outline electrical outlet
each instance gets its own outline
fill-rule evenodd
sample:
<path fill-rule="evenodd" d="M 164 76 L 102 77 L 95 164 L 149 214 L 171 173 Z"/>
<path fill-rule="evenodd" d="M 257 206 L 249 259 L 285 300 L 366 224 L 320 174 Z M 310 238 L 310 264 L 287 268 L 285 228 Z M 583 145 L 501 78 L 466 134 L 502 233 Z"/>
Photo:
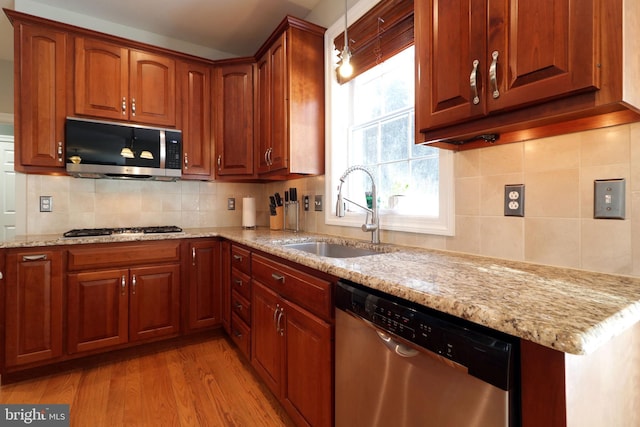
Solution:
<path fill-rule="evenodd" d="M 40 212 L 52 212 L 52 196 L 40 196 Z"/>
<path fill-rule="evenodd" d="M 310 198 L 308 195 L 304 195 L 306 196 L 303 196 L 303 203 L 304 211 L 309 211 Z"/>
<path fill-rule="evenodd" d="M 594 218 L 601 219 L 625 219 L 625 179 L 610 179 L 606 180 L 594 180 Z"/>
<path fill-rule="evenodd" d="M 227 203 L 227 209 L 230 210 L 235 210 L 235 198 L 228 198 Z"/>
<path fill-rule="evenodd" d="M 504 216 L 513 216 L 524 217 L 524 184 L 519 184 L 515 185 L 505 185 L 504 202 Z"/>

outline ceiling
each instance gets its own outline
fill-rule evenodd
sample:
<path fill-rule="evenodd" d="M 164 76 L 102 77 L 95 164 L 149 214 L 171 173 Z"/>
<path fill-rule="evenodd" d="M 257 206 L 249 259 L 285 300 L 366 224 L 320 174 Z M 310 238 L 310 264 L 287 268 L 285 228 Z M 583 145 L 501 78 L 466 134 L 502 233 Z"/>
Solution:
<path fill-rule="evenodd" d="M 228 53 L 232 56 L 246 56 L 253 55 L 284 17 L 288 14 L 304 19 L 322 0 L 129 0 L 90 1 L 84 0 L 32 0 L 32 4 L 41 4 L 92 17 L 163 36 Z M 10 24 L 4 16 L 0 16 L 0 59 L 13 60 L 12 30 Z M 0 0 L 0 7 L 14 9 L 14 0 Z"/>

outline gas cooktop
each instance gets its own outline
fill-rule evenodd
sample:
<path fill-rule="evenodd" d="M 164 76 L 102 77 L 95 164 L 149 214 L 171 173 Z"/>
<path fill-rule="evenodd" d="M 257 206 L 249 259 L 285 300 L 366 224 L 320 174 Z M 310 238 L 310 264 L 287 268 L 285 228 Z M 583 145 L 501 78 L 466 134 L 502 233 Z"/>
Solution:
<path fill-rule="evenodd" d="M 81 237 L 106 236 L 116 234 L 141 234 L 164 233 L 175 233 L 184 231 L 180 227 L 174 226 L 149 226 L 147 227 L 138 227 L 116 228 L 102 228 L 80 229 L 73 229 L 64 233 L 63 237 Z"/>

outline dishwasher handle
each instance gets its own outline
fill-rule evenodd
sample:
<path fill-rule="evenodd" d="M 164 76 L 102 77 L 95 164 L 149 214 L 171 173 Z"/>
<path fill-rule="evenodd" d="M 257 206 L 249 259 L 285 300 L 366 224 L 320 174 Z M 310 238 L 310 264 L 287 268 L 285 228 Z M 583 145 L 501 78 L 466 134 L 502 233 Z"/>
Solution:
<path fill-rule="evenodd" d="M 377 334 L 382 341 L 388 349 L 394 352 L 398 355 L 402 357 L 409 358 L 417 356 L 420 352 L 410 347 L 395 340 L 389 335 L 379 330 L 376 330 Z"/>

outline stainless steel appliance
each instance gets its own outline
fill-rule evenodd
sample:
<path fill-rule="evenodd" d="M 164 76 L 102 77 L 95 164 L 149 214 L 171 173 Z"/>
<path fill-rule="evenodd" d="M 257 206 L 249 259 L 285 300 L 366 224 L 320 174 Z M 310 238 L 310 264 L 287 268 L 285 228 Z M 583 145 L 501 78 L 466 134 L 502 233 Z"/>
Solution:
<path fill-rule="evenodd" d="M 106 236 L 116 234 L 145 234 L 168 233 L 179 233 L 183 231 L 180 227 L 174 226 L 147 226 L 143 227 L 110 228 L 96 228 L 74 229 L 68 231 L 62 234 L 65 237 L 83 237 Z"/>
<path fill-rule="evenodd" d="M 72 176 L 87 178 L 125 178 L 172 181 L 181 178 L 182 132 L 175 129 L 167 129 L 136 125 L 72 118 L 66 118 L 65 132 L 66 171 Z"/>
<path fill-rule="evenodd" d="M 518 342 L 516 338 L 417 305 L 346 281 L 339 281 L 336 292 L 335 427 L 414 427 L 494 427 L 519 425 Z"/>

